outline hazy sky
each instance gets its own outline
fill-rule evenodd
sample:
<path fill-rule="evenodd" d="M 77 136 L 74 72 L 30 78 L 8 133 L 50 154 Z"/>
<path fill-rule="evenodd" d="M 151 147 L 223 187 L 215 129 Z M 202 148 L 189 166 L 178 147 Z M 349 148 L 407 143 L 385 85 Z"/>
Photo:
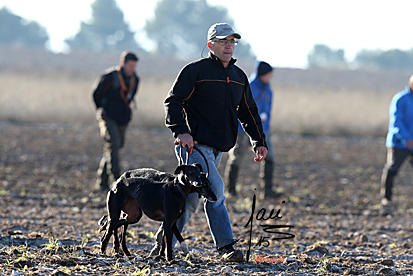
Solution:
<path fill-rule="evenodd" d="M 305 67 L 308 52 L 318 43 L 326 44 L 333 49 L 344 48 L 347 59 L 352 60 L 357 52 L 363 48 L 387 50 L 393 48 L 404 50 L 413 49 L 412 22 L 413 0 L 376 1 L 368 0 L 349 0 L 345 1 L 325 0 L 260 0 L 250 1 L 228 0 L 206 0 L 213 5 L 222 5 L 227 8 L 235 23 L 234 27 L 251 45 L 258 58 L 266 61 L 277 67 Z M 80 21 L 88 21 L 91 11 L 90 4 L 95 0 L 0 0 L 0 8 L 6 6 L 14 13 L 25 18 L 35 20 L 46 28 L 51 39 L 50 48 L 58 52 L 64 49 L 64 39 L 76 34 L 80 26 Z M 137 36 L 145 37 L 143 28 L 147 19 L 153 17 L 153 11 L 158 0 L 117 0 L 125 15 L 125 19 L 129 22 L 132 30 L 137 32 Z"/>

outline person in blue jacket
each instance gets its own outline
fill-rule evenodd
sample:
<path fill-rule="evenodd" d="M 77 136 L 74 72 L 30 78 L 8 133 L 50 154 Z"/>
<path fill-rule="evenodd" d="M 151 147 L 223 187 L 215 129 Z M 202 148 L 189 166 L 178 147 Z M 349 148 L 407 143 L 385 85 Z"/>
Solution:
<path fill-rule="evenodd" d="M 257 105 L 259 114 L 261 118 L 264 133 L 267 138 L 267 142 L 268 152 L 265 160 L 261 162 L 260 168 L 260 172 L 262 196 L 267 198 L 280 196 L 276 193 L 272 190 L 272 185 L 274 162 L 274 152 L 270 137 L 270 125 L 272 101 L 272 91 L 270 85 L 270 81 L 273 75 L 273 69 L 271 65 L 261 60 L 257 65 L 250 85 L 255 101 Z M 229 156 L 226 168 L 225 174 L 228 191 L 230 195 L 235 196 L 236 194 L 236 184 L 238 173 L 244 154 L 250 146 L 248 138 L 240 124 L 239 126 L 238 137 L 236 145 L 229 152 Z"/>
<path fill-rule="evenodd" d="M 382 196 L 380 213 L 384 215 L 390 214 L 396 210 L 392 201 L 392 191 L 394 178 L 397 174 L 399 169 L 407 157 L 413 158 L 413 74 L 409 80 L 408 86 L 402 91 L 396 94 L 392 99 L 389 110 L 389 128 L 386 140 L 387 154 L 387 160 L 383 170 L 381 195 Z"/>

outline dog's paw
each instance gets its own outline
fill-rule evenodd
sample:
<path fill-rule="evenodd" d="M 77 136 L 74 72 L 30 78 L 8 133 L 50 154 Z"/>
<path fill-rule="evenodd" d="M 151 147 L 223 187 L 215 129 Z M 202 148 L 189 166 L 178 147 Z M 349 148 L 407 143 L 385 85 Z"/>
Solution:
<path fill-rule="evenodd" d="M 163 256 L 159 255 L 155 256 L 152 256 L 153 260 L 156 261 L 161 261 L 165 259 Z"/>
<path fill-rule="evenodd" d="M 186 243 L 184 242 L 186 241 L 182 241 L 180 244 L 182 250 L 184 254 L 184 256 L 188 255 L 189 253 L 189 249 Z"/>
<path fill-rule="evenodd" d="M 179 261 L 175 260 L 174 260 L 173 256 L 171 260 L 167 260 L 168 265 L 170 265 L 179 264 Z"/>
<path fill-rule="evenodd" d="M 123 258 L 124 257 L 122 253 L 116 253 L 112 256 L 116 259 Z"/>

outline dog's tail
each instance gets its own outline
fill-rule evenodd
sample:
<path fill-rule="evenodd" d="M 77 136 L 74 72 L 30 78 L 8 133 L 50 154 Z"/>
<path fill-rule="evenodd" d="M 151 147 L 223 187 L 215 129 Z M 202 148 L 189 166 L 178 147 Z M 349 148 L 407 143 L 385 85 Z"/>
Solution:
<path fill-rule="evenodd" d="M 99 233 L 103 231 L 105 228 L 106 230 L 106 228 L 108 221 L 108 215 L 106 214 L 98 221 L 98 225 L 101 226 L 98 231 Z"/>

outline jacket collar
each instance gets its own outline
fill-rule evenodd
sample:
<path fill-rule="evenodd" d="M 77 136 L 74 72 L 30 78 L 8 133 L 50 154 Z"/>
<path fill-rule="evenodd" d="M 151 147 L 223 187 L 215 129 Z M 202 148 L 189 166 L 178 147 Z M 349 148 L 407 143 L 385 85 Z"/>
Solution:
<path fill-rule="evenodd" d="M 185 199 L 187 199 L 188 195 L 184 192 L 181 186 L 185 186 L 185 185 L 182 180 L 179 177 L 174 180 L 175 187 L 177 187 L 177 188 L 180 193 L 184 198 Z"/>
<path fill-rule="evenodd" d="M 219 63 L 222 67 L 223 66 L 222 62 L 218 57 L 213 54 L 211 53 L 213 52 L 209 52 L 209 54 L 208 54 L 210 59 L 214 60 L 214 61 Z M 234 64 L 235 64 L 235 63 L 237 60 L 233 58 L 232 57 L 229 63 L 227 68 L 228 68 Z"/>

